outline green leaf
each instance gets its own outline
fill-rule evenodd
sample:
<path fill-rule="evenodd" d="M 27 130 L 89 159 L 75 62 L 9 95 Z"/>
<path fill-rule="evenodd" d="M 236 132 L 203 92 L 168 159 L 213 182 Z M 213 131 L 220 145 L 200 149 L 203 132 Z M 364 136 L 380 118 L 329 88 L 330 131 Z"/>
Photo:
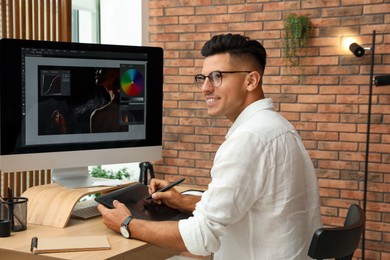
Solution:
<path fill-rule="evenodd" d="M 311 26 L 310 19 L 306 16 L 299 16 L 291 12 L 284 20 L 284 25 L 283 29 L 285 34 L 282 45 L 283 56 L 285 57 L 287 61 L 286 66 L 296 67 L 300 67 L 300 60 L 298 55 L 298 51 L 303 48 L 307 46 L 310 37 L 310 33 L 312 29 L 312 24 Z"/>

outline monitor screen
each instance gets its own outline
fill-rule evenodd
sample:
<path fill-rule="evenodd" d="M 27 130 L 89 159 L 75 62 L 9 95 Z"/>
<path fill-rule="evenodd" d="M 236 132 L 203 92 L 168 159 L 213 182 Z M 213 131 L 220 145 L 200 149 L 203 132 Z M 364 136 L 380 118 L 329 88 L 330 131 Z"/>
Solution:
<path fill-rule="evenodd" d="M 163 72 L 163 49 L 156 47 L 144 47 L 38 41 L 7 39 L 1 39 L 0 44 L 0 93 L 1 97 L 0 124 L 0 143 L 1 147 L 0 164 L 0 171 L 19 171 L 43 169 L 53 169 L 55 181 L 60 182 L 62 178 L 86 178 L 88 166 L 95 165 L 157 160 L 161 158 L 162 132 L 162 94 Z"/>

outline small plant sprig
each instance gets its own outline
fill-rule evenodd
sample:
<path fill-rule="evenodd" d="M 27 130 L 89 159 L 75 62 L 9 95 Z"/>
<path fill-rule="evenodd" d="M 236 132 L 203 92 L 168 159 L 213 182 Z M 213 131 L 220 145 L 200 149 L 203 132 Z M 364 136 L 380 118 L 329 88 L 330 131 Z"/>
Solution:
<path fill-rule="evenodd" d="M 298 50 L 306 46 L 310 37 L 310 33 L 312 29 L 312 26 L 308 17 L 306 16 L 299 16 L 291 12 L 284 20 L 284 25 L 285 37 L 283 43 L 283 54 L 287 61 L 287 65 L 295 67 L 296 66 L 300 67 L 300 61 L 297 55 Z"/>
<path fill-rule="evenodd" d="M 90 173 L 91 176 L 93 177 L 102 178 L 113 179 L 117 179 L 121 180 L 123 179 L 127 179 L 131 176 L 126 168 L 121 169 L 116 172 L 110 169 L 108 170 L 105 169 L 100 165 L 97 166 L 93 167 Z"/>

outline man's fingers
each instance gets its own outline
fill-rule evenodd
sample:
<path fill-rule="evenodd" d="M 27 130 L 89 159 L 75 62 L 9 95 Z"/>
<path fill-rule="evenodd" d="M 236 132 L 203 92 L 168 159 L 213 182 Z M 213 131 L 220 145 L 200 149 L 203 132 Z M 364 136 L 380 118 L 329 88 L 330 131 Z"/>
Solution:
<path fill-rule="evenodd" d="M 121 203 L 117 200 L 113 200 L 113 204 L 114 208 L 117 208 L 120 204 Z"/>
<path fill-rule="evenodd" d="M 126 210 L 124 211 L 128 211 L 128 209 L 126 205 L 122 203 L 117 200 L 114 200 L 113 203 L 114 208 L 116 209 L 120 209 L 121 211 Z"/>
<path fill-rule="evenodd" d="M 110 210 L 104 206 L 105 205 L 99 204 L 98 203 L 97 208 L 103 215 L 103 212 L 107 212 L 105 211 Z"/>

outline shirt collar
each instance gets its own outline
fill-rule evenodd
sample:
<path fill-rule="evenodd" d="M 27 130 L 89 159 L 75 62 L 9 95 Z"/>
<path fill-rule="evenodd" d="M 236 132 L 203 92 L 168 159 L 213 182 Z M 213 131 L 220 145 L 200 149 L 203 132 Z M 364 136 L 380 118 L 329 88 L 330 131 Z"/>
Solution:
<path fill-rule="evenodd" d="M 257 112 L 261 110 L 269 109 L 273 110 L 274 108 L 273 100 L 270 98 L 265 98 L 254 102 L 248 106 L 241 112 L 232 125 L 225 137 L 227 140 L 231 134 L 241 125 L 254 115 Z"/>

